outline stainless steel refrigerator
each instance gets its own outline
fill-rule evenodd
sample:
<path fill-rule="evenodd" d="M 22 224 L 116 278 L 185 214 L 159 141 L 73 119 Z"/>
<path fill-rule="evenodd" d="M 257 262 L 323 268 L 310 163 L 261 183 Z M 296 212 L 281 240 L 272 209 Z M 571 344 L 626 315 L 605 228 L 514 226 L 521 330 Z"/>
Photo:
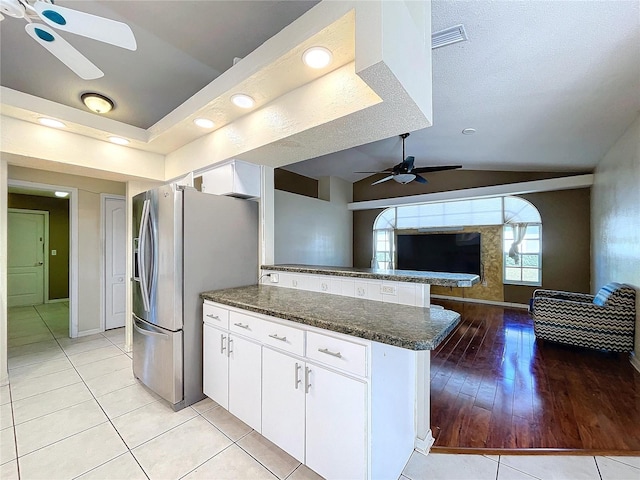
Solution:
<path fill-rule="evenodd" d="M 257 283 L 258 269 L 258 204 L 254 201 L 202 193 L 190 187 L 168 185 L 134 196 L 133 201 L 133 348 L 133 374 L 148 387 L 170 403 L 176 411 L 204 398 L 202 385 L 202 301 L 198 294 L 204 291 L 247 285 Z"/>

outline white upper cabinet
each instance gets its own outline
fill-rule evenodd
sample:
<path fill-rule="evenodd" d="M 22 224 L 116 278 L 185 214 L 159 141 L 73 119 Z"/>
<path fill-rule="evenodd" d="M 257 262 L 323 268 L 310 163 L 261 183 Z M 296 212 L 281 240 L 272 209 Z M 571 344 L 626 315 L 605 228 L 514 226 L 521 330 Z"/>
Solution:
<path fill-rule="evenodd" d="M 260 183 L 261 185 L 261 171 L 259 165 L 244 162 L 237 160 L 233 160 L 218 166 L 202 175 L 202 192 L 212 194 L 232 196 L 242 198 L 259 198 L 261 195 Z"/>

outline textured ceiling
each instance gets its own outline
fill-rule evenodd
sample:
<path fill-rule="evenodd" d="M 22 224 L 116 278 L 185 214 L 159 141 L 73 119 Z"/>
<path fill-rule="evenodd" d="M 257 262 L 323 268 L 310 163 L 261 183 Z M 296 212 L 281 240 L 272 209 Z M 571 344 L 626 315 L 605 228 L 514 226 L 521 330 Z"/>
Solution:
<path fill-rule="evenodd" d="M 416 165 L 462 164 L 465 169 L 572 171 L 592 169 L 640 112 L 640 1 L 466 1 L 432 0 L 433 32 L 463 22 L 470 40 L 433 51 L 433 127 L 413 132 L 407 140 L 407 154 L 416 156 Z M 110 116 L 127 135 L 126 126 L 146 128 L 195 99 L 214 80 L 228 74 L 234 57 L 251 57 L 250 53 L 314 6 L 318 2 L 294 1 L 60 1 L 56 3 L 126 22 L 132 26 L 140 47 L 135 53 L 66 33 L 67 40 L 105 71 L 105 78 L 84 83 L 26 35 L 23 21 L 7 17 L 0 25 L 0 83 L 5 87 L 81 110 L 79 92 L 95 89 L 114 98 L 117 107 Z M 306 153 L 338 150 L 367 141 L 367 131 L 377 129 L 378 138 L 389 138 L 287 166 L 290 170 L 314 177 L 332 175 L 354 181 L 366 176 L 353 171 L 386 169 L 401 160 L 397 111 L 384 111 L 382 105 L 373 108 L 380 115 L 354 115 L 321 134 L 314 128 L 263 146 L 243 158 L 261 163 L 261 157 L 285 158 L 291 150 L 291 161 L 312 156 Z M 174 147 L 165 142 L 178 136 L 169 130 L 159 153 L 171 152 Z M 20 118 L 12 105 L 3 105 L 3 114 Z M 463 136 L 461 130 L 470 127 L 477 129 L 475 136 Z M 78 128 L 78 134 L 92 136 L 92 132 Z M 413 125 L 409 113 L 404 124 Z"/>
<path fill-rule="evenodd" d="M 416 156 L 416 166 L 460 164 L 466 169 L 552 171 L 591 170 L 640 112 L 640 5 L 639 1 L 583 2 L 555 1 L 499 2 L 477 1 L 467 2 L 434 0 L 432 4 L 432 31 L 463 23 L 470 41 L 433 50 L 433 126 L 413 133 L 406 141 L 406 154 Z M 381 170 L 400 162 L 402 154 L 400 138 L 394 137 L 292 165 L 286 169 L 315 178 L 332 174 L 354 182 L 367 176 L 352 172 Z M 469 126 L 478 132 L 471 136 L 462 135 L 461 131 Z"/>
<path fill-rule="evenodd" d="M 7 17 L 0 25 L 0 81 L 3 86 L 72 107 L 84 108 L 78 94 L 89 90 L 99 92 L 112 98 L 116 104 L 110 118 L 145 129 L 154 124 L 232 66 L 234 57 L 244 57 L 315 5 L 318 1 L 117 1 L 81 1 L 57 0 L 55 4 L 127 23 L 133 29 L 138 45 L 137 51 L 129 51 L 72 34 L 63 34 L 66 40 L 104 71 L 105 76 L 89 82 L 82 80 L 29 37 L 24 30 L 25 20 Z"/>

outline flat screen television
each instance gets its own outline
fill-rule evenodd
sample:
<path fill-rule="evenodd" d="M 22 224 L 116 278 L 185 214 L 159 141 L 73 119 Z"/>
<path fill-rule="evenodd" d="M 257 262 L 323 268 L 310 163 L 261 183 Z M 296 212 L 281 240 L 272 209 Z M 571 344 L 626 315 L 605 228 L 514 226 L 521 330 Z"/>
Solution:
<path fill-rule="evenodd" d="M 477 232 L 463 233 L 411 234 L 398 234 L 396 247 L 397 255 L 397 268 L 403 270 L 412 270 L 457 273 L 481 274 L 481 235 Z"/>

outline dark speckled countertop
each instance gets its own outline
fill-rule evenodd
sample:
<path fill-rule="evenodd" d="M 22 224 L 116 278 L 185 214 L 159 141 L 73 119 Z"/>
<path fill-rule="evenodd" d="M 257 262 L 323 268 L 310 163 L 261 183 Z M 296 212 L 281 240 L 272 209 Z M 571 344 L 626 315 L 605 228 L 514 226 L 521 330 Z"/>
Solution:
<path fill-rule="evenodd" d="M 277 265 L 261 265 L 262 270 L 323 275 L 329 275 L 358 278 L 428 284 L 441 286 L 456 287 L 470 287 L 480 282 L 480 277 L 474 274 L 448 273 L 405 270 L 389 270 L 365 268 L 339 267 L 286 264 L 281 264 Z"/>
<path fill-rule="evenodd" d="M 203 299 L 246 310 L 365 339 L 413 350 L 431 350 L 437 347 L 454 328 L 460 320 L 460 315 L 453 311 L 401 305 L 308 291 L 262 285 L 253 285 L 242 287 L 201 293 Z"/>

